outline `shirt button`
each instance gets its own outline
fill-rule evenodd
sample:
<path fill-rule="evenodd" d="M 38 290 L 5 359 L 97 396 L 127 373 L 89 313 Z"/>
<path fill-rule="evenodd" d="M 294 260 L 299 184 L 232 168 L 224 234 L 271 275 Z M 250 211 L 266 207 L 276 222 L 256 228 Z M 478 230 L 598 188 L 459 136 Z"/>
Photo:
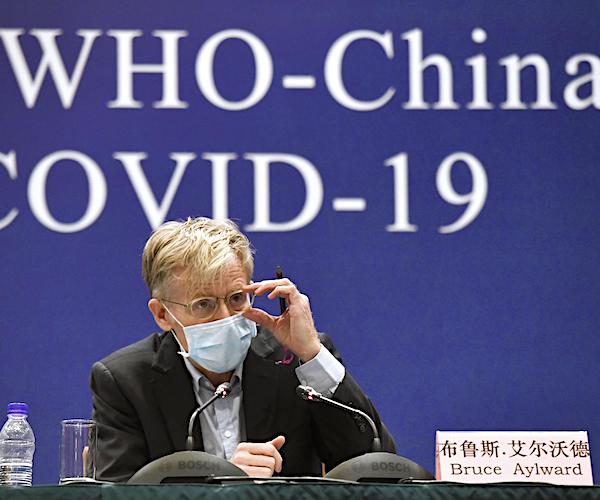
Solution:
<path fill-rule="evenodd" d="M 228 430 L 227 429 L 224 433 L 224 435 L 226 438 L 230 438 L 232 436 L 232 432 Z"/>

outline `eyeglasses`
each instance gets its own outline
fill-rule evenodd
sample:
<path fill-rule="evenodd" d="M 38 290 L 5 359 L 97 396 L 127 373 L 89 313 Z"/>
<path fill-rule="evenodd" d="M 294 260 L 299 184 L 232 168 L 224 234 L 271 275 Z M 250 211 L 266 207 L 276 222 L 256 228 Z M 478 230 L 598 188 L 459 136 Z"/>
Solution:
<path fill-rule="evenodd" d="M 246 293 L 238 289 L 224 297 L 203 297 L 197 298 L 187 304 L 174 301 L 167 299 L 159 299 L 159 300 L 179 305 L 185 307 L 188 313 L 197 319 L 203 321 L 211 319 L 218 309 L 219 301 L 223 300 L 229 311 L 235 314 L 243 312 L 251 307 L 254 301 L 254 295 Z"/>

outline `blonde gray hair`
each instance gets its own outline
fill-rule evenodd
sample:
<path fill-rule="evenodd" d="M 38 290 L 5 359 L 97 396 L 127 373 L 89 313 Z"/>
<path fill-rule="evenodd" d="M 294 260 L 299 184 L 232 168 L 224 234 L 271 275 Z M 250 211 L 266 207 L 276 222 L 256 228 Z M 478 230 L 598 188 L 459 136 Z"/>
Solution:
<path fill-rule="evenodd" d="M 236 224 L 229 220 L 217 220 L 201 217 L 184 220 L 166 222 L 156 229 L 146 243 L 142 257 L 142 274 L 152 296 L 157 297 L 164 292 L 164 287 L 169 285 L 172 279 L 185 279 L 190 290 L 201 289 L 210 283 L 220 279 L 235 258 L 246 272 L 248 279 L 252 276 L 254 266 L 251 245 L 247 237 L 240 232 Z M 176 274 L 184 270 L 185 278 Z"/>

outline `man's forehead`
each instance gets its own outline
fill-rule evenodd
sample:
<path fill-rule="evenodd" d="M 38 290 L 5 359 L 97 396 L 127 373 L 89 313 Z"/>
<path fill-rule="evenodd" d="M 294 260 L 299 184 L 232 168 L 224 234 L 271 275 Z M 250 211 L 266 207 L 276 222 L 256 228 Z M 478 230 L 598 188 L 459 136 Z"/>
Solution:
<path fill-rule="evenodd" d="M 241 266 L 233 264 L 222 270 L 214 276 L 203 279 L 201 276 L 196 276 L 193 270 L 182 268 L 178 269 L 174 274 L 174 278 L 171 282 L 171 290 L 190 297 L 224 295 L 238 289 L 247 284 L 249 280 L 245 272 Z"/>
<path fill-rule="evenodd" d="M 194 297 L 203 296 L 217 296 L 225 295 L 233 291 L 240 289 L 248 281 L 243 277 L 230 277 L 224 276 L 210 281 L 199 284 L 190 284 L 187 288 L 189 294 Z"/>

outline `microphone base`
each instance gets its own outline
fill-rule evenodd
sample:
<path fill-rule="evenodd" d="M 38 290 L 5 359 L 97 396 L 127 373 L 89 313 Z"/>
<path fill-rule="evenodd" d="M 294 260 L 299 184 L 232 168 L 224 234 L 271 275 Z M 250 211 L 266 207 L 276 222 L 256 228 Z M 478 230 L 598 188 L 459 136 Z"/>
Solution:
<path fill-rule="evenodd" d="M 433 480 L 434 476 L 427 470 L 411 460 L 395 454 L 384 452 L 374 452 L 365 454 L 348 460 L 340 464 L 326 474 L 325 478 L 370 483 L 393 483 L 406 482 L 412 480 Z"/>
<path fill-rule="evenodd" d="M 199 451 L 180 451 L 157 459 L 147 464 L 138 471 L 129 479 L 128 484 L 154 484 L 177 483 L 200 483 L 211 482 L 211 479 L 217 476 L 247 476 L 244 471 L 224 459 Z"/>

